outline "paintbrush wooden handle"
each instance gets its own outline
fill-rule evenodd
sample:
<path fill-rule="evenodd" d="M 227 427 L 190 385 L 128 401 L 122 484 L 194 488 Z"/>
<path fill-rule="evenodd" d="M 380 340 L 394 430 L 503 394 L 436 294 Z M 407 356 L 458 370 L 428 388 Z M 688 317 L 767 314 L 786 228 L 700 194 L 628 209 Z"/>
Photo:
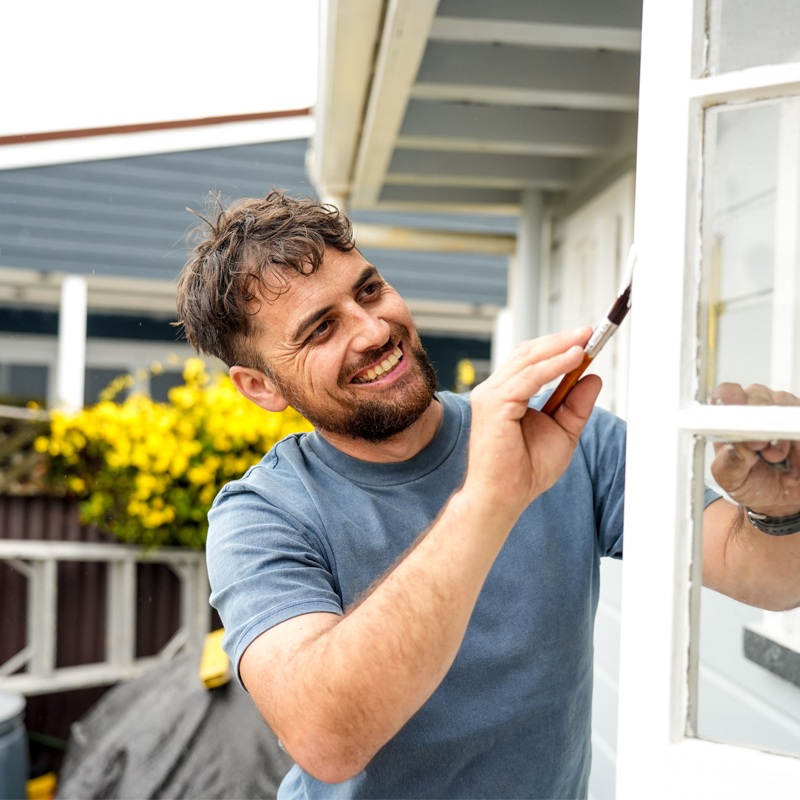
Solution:
<path fill-rule="evenodd" d="M 580 365 L 568 373 L 566 373 L 542 409 L 542 412 L 552 417 L 587 368 L 593 360 L 591 357 L 584 353 L 583 359 Z"/>

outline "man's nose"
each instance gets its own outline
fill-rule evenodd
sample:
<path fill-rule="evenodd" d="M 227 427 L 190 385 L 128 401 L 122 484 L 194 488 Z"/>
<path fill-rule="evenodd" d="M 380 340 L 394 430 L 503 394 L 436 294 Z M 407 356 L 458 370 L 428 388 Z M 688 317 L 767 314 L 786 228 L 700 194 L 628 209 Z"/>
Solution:
<path fill-rule="evenodd" d="M 353 335 L 351 346 L 357 352 L 363 352 L 384 346 L 389 341 L 391 333 L 390 325 L 383 319 L 358 306 L 357 311 L 352 321 L 353 327 Z"/>

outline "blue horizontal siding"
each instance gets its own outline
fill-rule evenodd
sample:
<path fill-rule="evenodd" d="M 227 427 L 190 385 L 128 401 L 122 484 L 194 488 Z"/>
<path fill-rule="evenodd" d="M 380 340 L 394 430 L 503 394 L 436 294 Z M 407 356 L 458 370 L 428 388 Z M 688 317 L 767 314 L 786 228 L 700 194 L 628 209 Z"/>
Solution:
<path fill-rule="evenodd" d="M 307 139 L 251 145 L 0 171 L 0 266 L 49 272 L 90 273 L 174 281 L 186 259 L 186 236 L 199 222 L 186 208 L 203 213 L 211 206 L 211 192 L 218 193 L 225 204 L 242 197 L 263 196 L 274 188 L 284 189 L 292 195 L 314 196 L 314 189 L 306 178 L 304 166 Z M 364 251 L 403 295 L 414 298 L 504 305 L 506 300 L 507 258 L 472 254 L 429 253 L 368 249 Z M 385 225 L 407 225 L 457 231 L 513 232 L 515 225 L 514 217 L 468 216 L 437 214 L 402 214 L 374 211 L 356 214 L 353 219 Z"/>

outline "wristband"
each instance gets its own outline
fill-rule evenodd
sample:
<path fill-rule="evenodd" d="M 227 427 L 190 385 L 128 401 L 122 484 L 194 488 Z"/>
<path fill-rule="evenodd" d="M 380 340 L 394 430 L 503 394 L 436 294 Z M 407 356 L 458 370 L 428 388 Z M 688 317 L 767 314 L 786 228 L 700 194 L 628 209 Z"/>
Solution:
<path fill-rule="evenodd" d="M 767 534 L 775 536 L 781 536 L 788 535 L 800 532 L 800 512 L 793 515 L 782 517 L 771 517 L 765 514 L 757 513 L 746 507 L 746 512 L 751 525 L 757 529 Z"/>

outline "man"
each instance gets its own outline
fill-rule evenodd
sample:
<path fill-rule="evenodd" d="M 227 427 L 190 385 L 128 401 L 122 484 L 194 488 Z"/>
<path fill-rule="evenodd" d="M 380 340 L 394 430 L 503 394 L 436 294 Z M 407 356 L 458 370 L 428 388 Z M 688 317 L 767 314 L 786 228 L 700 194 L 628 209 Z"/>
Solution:
<path fill-rule="evenodd" d="M 269 412 L 295 407 L 314 425 L 314 433 L 287 437 L 242 478 L 223 488 L 209 516 L 208 558 L 213 601 L 226 625 L 225 646 L 244 685 L 297 764 L 281 786 L 281 797 L 585 797 L 589 772 L 593 621 L 597 603 L 600 556 L 621 557 L 625 435 L 621 421 L 593 407 L 602 383 L 596 375 L 581 379 L 552 420 L 539 412 L 541 387 L 579 364 L 589 327 L 524 342 L 494 374 L 467 397 L 435 392 L 435 378 L 405 303 L 354 247 L 349 221 L 329 207 L 273 192 L 263 200 L 242 201 L 214 218 L 180 279 L 179 312 L 193 346 L 226 361 L 238 391 Z M 773 537 L 752 529 L 738 508 L 708 492 L 704 523 L 704 578 L 708 586 L 766 608 L 788 608 L 800 603 L 800 556 L 792 536 Z M 766 463 L 798 458 L 786 443 L 722 447 L 715 463 L 715 476 L 740 502 L 774 518 L 800 511 L 799 466 L 780 473 Z M 733 397 L 737 387 L 723 387 L 723 401 L 774 402 L 773 395 Z"/>

